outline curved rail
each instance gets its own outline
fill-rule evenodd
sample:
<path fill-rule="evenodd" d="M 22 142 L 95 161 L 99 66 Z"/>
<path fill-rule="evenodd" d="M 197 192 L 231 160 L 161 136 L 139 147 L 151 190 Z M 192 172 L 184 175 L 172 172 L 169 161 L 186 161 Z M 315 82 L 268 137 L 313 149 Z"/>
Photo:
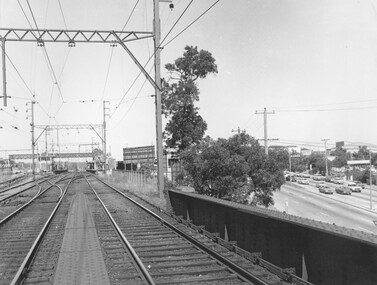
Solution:
<path fill-rule="evenodd" d="M 163 224 L 196 246 L 222 263 L 235 272 L 241 277 L 254 284 L 263 285 L 267 285 L 270 283 L 267 283 L 263 280 L 257 276 L 246 270 L 230 260 L 199 241 L 176 227 L 141 204 L 135 200 L 127 196 L 119 190 L 100 179 L 96 176 L 92 175 L 94 177 L 99 181 L 106 185 L 106 186 L 120 194 L 127 199 L 148 213 Z"/>
<path fill-rule="evenodd" d="M 60 206 L 65 194 L 71 183 L 76 179 L 77 179 L 75 174 L 68 183 L 64 190 L 64 191 L 60 196 L 59 200 L 53 211 L 50 215 L 48 219 L 37 237 L 20 267 L 16 274 L 11 283 L 11 285 L 22 284 L 25 274 L 30 265 L 37 250 L 42 240 L 46 233 L 48 228 L 52 221 L 59 207 Z M 50 188 L 57 185 L 52 185 L 48 188 Z M 56 182 L 56 183 L 60 182 L 63 178 Z"/>
<path fill-rule="evenodd" d="M 0 221 L 0 225 L 1 225 L 18 213 L 28 206 L 29 205 L 34 201 L 41 195 L 48 190 L 54 186 L 55 185 L 52 185 L 48 187 L 43 191 L 42 192 L 39 190 L 37 195 L 36 195 L 30 200 L 22 206 L 11 213 L 7 216 L 1 220 Z M 61 182 L 62 179 L 60 179 L 53 184 L 55 184 Z M 20 192 L 16 193 L 19 194 Z M 21 192 L 23 192 L 22 190 Z"/>
<path fill-rule="evenodd" d="M 107 216 L 111 222 L 111 223 L 115 229 L 118 235 L 121 237 L 122 241 L 127 248 L 130 253 L 141 271 L 148 284 L 154 285 L 155 283 L 152 278 L 148 271 L 131 245 L 124 235 L 119 227 L 113 218 L 105 205 L 96 192 L 94 188 L 88 180 L 86 175 L 83 176 L 90 187 L 105 211 Z"/>
<path fill-rule="evenodd" d="M 53 177 L 47 177 L 46 179 L 42 178 L 38 180 L 35 180 L 23 183 L 23 184 L 16 185 L 12 187 L 6 189 L 0 192 L 0 194 L 10 191 L 16 188 L 21 187 L 25 185 L 30 183 L 34 183 L 34 184 L 30 186 L 25 188 L 26 189 L 21 190 L 10 195 L 1 200 L 2 201 L 4 201 L 13 197 L 28 190 L 33 188 L 34 187 L 38 185 L 39 180 L 43 180 L 39 183 L 42 183 L 50 179 L 55 178 Z"/>

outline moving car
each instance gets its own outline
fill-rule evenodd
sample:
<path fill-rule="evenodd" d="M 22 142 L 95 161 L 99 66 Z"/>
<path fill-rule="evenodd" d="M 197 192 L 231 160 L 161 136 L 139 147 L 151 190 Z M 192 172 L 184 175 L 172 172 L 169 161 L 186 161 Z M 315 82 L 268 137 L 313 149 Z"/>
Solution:
<path fill-rule="evenodd" d="M 333 191 L 330 186 L 323 184 L 325 185 L 321 185 L 319 188 L 319 192 L 326 194 L 333 194 Z"/>
<path fill-rule="evenodd" d="M 361 192 L 362 188 L 359 186 L 354 182 L 347 182 L 347 185 L 352 192 Z"/>
<path fill-rule="evenodd" d="M 338 184 L 343 184 L 344 182 L 344 180 L 342 179 L 335 179 L 333 183 Z"/>
<path fill-rule="evenodd" d="M 316 187 L 319 188 L 320 188 L 320 187 L 325 185 L 325 182 L 323 181 L 319 181 L 316 183 Z"/>
<path fill-rule="evenodd" d="M 335 192 L 339 194 L 347 195 L 351 195 L 351 191 L 349 187 L 345 186 L 339 186 L 335 188 Z"/>
<path fill-rule="evenodd" d="M 299 179 L 298 182 L 300 184 L 309 185 L 309 180 L 307 179 Z"/>

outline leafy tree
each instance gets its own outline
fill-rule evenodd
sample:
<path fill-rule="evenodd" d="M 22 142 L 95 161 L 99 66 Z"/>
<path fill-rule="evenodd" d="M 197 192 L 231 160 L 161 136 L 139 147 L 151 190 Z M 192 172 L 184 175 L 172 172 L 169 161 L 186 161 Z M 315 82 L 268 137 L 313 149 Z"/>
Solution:
<path fill-rule="evenodd" d="M 258 141 L 246 134 L 241 133 L 228 139 L 218 139 L 217 141 L 207 138 L 197 145 L 190 147 L 181 153 L 184 168 L 192 179 L 192 185 L 198 193 L 245 204 L 248 203 L 249 196 L 252 194 L 252 205 L 262 205 L 266 207 L 274 203 L 272 198 L 273 192 L 280 188 L 284 181 L 284 176 L 277 162 L 274 158 L 267 158 L 262 147 L 259 145 Z"/>
<path fill-rule="evenodd" d="M 199 100 L 199 90 L 197 84 L 197 80 L 206 78 L 208 74 L 215 74 L 218 72 L 215 60 L 210 52 L 203 50 L 198 51 L 198 47 L 189 46 L 185 46 L 183 56 L 170 63 L 166 64 L 165 67 L 170 74 L 169 81 L 163 80 L 162 105 L 162 112 L 169 121 L 165 129 L 164 135 L 166 143 L 169 148 L 175 149 L 176 152 L 180 152 L 190 146 L 198 143 L 202 139 L 207 128 L 207 124 L 198 113 L 198 109 L 194 103 Z"/>
<path fill-rule="evenodd" d="M 310 165 L 312 165 L 312 173 L 317 173 L 326 174 L 326 159 L 324 155 L 325 154 L 314 152 L 307 158 L 307 163 Z M 327 160 L 328 169 L 331 169 L 332 165 L 331 161 Z"/>
<path fill-rule="evenodd" d="M 269 157 L 275 159 L 279 167 L 279 169 L 284 170 L 286 169 L 289 170 L 289 155 L 290 155 L 286 148 L 282 147 L 274 148 L 270 147 L 272 148 L 269 148 Z"/>
<path fill-rule="evenodd" d="M 331 155 L 336 157 L 335 158 L 332 163 L 332 166 L 335 167 L 339 168 L 343 167 L 347 165 L 347 162 L 350 158 L 349 154 L 346 153 L 348 152 L 341 147 L 337 147 L 333 152 L 332 150 Z"/>
<path fill-rule="evenodd" d="M 167 147 L 171 148 L 175 148 L 181 151 L 194 144 L 198 144 L 204 135 L 204 133 L 207 128 L 207 124 L 199 114 L 193 104 L 189 104 L 178 108 L 180 109 L 172 115 L 171 120 L 167 124 L 165 130 L 165 138 Z"/>

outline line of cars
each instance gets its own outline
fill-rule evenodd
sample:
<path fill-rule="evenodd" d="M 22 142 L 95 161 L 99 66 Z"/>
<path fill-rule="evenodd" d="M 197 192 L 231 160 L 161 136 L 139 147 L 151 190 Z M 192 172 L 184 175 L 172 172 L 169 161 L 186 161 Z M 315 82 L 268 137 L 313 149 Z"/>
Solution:
<path fill-rule="evenodd" d="M 307 178 L 311 178 L 316 182 L 316 186 L 320 193 L 329 194 L 333 194 L 334 192 L 333 188 L 325 182 L 330 182 L 336 184 L 335 191 L 336 193 L 346 195 L 351 195 L 352 192 L 360 192 L 366 187 L 362 183 L 357 181 L 353 182 L 348 181 L 346 182 L 342 179 L 334 177 L 333 178 L 317 175 L 313 175 L 312 177 L 308 174 L 297 174 L 290 177 L 291 182 L 296 182 L 296 181 L 300 184 L 305 185 L 309 185 L 309 179 Z"/>

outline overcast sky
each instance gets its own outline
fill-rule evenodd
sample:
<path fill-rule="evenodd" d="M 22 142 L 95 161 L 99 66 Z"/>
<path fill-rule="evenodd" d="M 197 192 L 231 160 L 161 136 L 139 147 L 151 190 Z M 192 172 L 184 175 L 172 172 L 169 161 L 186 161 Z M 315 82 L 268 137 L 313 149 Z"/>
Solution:
<path fill-rule="evenodd" d="M 332 146 L 338 141 L 361 142 L 376 145 L 377 141 L 377 11 L 377 0 L 329 0 L 325 1 L 279 0 L 221 0 L 201 18 L 178 37 L 164 47 L 161 56 L 163 75 L 167 77 L 164 66 L 182 55 L 185 44 L 210 51 L 216 60 L 219 73 L 198 82 L 200 91 L 199 112 L 208 124 L 207 136 L 229 138 L 238 127 L 258 139 L 263 139 L 263 116 L 254 113 L 265 109 L 276 112 L 268 116 L 268 137 L 279 140 L 270 143 L 315 148 L 323 147 L 322 139 L 329 139 L 328 145 Z M 73 49 L 62 43 L 46 43 L 47 54 L 33 42 L 6 42 L 7 90 L 10 97 L 7 108 L 0 101 L 0 150 L 30 149 L 30 119 L 26 120 L 26 104 L 34 93 L 38 103 L 35 107 L 35 124 L 102 124 L 102 100 L 110 100 L 107 138 L 109 148 L 117 160 L 122 159 L 122 148 L 155 144 L 155 115 L 153 89 L 143 76 L 137 77 L 140 71 L 121 46 L 112 47 L 108 44 L 78 44 Z M 106 1 L 102 0 L 28 0 L 39 29 L 121 30 L 127 22 L 124 31 L 152 31 L 153 0 Z M 36 27 L 26 0 L 0 0 L 0 28 L 29 28 Z M 90 130 L 67 130 L 59 132 L 60 151 L 78 151 L 77 143 L 99 142 L 97 135 Z M 192 1 L 187 11 L 166 39 L 166 43 L 191 23 L 216 1 L 212 0 Z M 160 3 L 162 39 L 189 4 L 189 0 L 173 1 L 175 7 L 172 12 L 167 3 Z M 141 63 L 145 64 L 153 52 L 153 39 L 143 39 L 127 45 Z M 57 133 L 48 137 L 49 148 L 57 145 Z M 44 134 L 38 141 L 38 151 L 44 151 L 45 139 Z M 145 67 L 148 71 L 152 69 L 152 61 Z M 137 2 L 136 9 L 127 23 L 132 10 Z M 79 103 L 88 99 L 95 102 Z"/>

